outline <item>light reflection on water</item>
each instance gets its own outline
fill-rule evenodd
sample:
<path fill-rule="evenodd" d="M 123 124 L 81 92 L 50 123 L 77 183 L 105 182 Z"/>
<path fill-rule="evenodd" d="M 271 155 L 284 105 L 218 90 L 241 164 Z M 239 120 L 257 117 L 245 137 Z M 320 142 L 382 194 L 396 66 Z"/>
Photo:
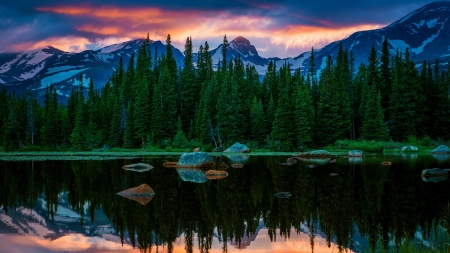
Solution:
<path fill-rule="evenodd" d="M 420 179 L 421 170 L 429 168 L 450 168 L 449 158 L 426 155 L 409 154 L 396 156 L 372 155 L 361 158 L 333 157 L 337 162 L 305 160 L 289 166 L 283 166 L 288 156 L 274 156 L 270 157 L 252 156 L 238 160 L 244 164 L 243 168 L 227 168 L 228 177 L 211 180 L 205 177 L 196 181 L 196 174 L 205 172 L 200 170 L 185 176 L 174 168 L 165 168 L 161 165 L 167 161 L 176 161 L 177 157 L 155 157 L 133 160 L 79 161 L 0 162 L 0 252 L 138 252 L 144 249 L 161 252 L 219 252 L 253 251 L 258 252 L 337 252 L 342 248 L 350 252 L 360 252 L 375 244 L 395 245 L 396 240 L 419 240 L 423 244 L 438 243 L 427 237 L 428 232 L 433 230 L 432 222 L 445 223 L 448 217 L 449 195 L 449 181 L 427 183 Z M 114 193 L 143 183 L 150 185 L 156 193 L 149 203 L 143 206 L 134 201 L 122 198 Z M 149 163 L 156 168 L 142 173 L 122 170 L 122 165 L 137 162 Z M 276 192 L 290 192 L 292 197 L 285 199 L 274 198 Z M 224 162 L 230 165 L 236 161 L 222 156 L 216 163 Z M 392 161 L 392 166 L 380 165 L 384 161 Z M 315 168 L 307 168 L 311 164 L 316 164 Z"/>

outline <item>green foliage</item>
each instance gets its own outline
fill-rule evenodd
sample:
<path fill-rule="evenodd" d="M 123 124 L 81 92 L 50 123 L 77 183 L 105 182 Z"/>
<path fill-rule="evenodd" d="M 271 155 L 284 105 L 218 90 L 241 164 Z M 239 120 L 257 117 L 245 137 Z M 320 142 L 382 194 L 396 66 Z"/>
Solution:
<path fill-rule="evenodd" d="M 179 117 L 178 116 L 177 127 L 177 132 L 174 138 L 173 139 L 172 146 L 176 148 L 185 148 L 189 147 L 189 142 L 183 131 L 182 126 L 181 118 Z"/>
<path fill-rule="evenodd" d="M 376 92 L 376 86 L 372 85 L 371 89 L 370 87 L 369 99 L 367 102 L 366 110 L 364 118 L 362 131 L 361 138 L 368 140 L 387 140 L 388 137 L 386 124 L 384 122 L 384 112 L 381 106 L 381 97 L 380 92 Z"/>

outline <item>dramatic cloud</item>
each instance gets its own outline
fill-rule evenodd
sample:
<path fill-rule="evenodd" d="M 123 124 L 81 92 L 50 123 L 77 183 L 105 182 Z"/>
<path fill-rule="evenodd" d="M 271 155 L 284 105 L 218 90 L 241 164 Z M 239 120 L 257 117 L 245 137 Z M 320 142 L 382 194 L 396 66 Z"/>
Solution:
<path fill-rule="evenodd" d="M 47 45 L 51 45 L 66 51 L 77 51 L 98 48 L 108 44 L 145 36 L 149 32 L 151 39 L 164 41 L 169 32 L 174 45 L 179 48 L 183 47 L 186 37 L 192 36 L 196 48 L 207 40 L 213 49 L 220 44 L 225 33 L 230 40 L 238 36 L 243 36 L 249 39 L 264 57 L 276 56 L 281 57 L 295 56 L 314 47 L 319 48 L 333 41 L 345 38 L 355 31 L 380 28 L 406 15 L 410 12 L 430 2 L 428 1 L 374 1 L 354 1 L 346 0 L 338 2 L 329 0 L 307 1 L 243 0 L 214 2 L 202 0 L 186 2 L 181 0 L 163 1 L 147 1 L 141 0 L 121 1 L 117 0 L 71 1 L 42 0 L 37 2 L 29 1 L 10 2 L 0 7 L 0 52 L 35 49 Z"/>

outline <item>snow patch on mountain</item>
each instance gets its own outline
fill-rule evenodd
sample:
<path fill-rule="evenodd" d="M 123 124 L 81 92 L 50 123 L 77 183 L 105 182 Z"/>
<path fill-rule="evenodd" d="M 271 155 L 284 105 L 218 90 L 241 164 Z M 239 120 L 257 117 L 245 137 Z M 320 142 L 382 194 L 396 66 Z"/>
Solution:
<path fill-rule="evenodd" d="M 68 82 L 73 82 L 73 86 L 79 86 L 81 84 L 80 79 L 80 77 L 78 76 L 74 76 L 74 78 L 69 80 Z M 82 77 L 82 83 L 84 87 L 88 87 L 89 85 L 90 79 L 86 77 L 86 74 L 83 74 Z"/>
<path fill-rule="evenodd" d="M 67 70 L 75 68 L 74 66 L 58 66 L 60 67 L 55 67 L 47 69 L 46 73 L 49 74 L 55 73 L 58 72 Z"/>
<path fill-rule="evenodd" d="M 421 27 L 425 24 L 425 20 L 422 20 L 418 23 L 412 23 L 417 27 L 415 28 L 420 28 Z"/>
<path fill-rule="evenodd" d="M 433 19 L 427 22 L 427 27 L 429 28 L 433 28 L 436 24 L 439 19 L 440 18 L 435 18 L 437 19 Z"/>
<path fill-rule="evenodd" d="M 119 50 L 123 48 L 124 44 L 126 44 L 126 42 L 122 42 L 122 43 L 115 44 L 108 46 L 105 47 L 100 50 L 99 52 L 104 53 L 111 53 L 115 51 Z"/>
<path fill-rule="evenodd" d="M 35 52 L 31 53 L 30 57 L 32 57 L 30 61 L 29 59 L 27 62 L 28 65 L 32 65 L 35 64 L 40 63 L 45 60 L 51 56 L 52 56 L 52 54 L 48 54 L 41 51 L 37 51 L 39 52 Z"/>
<path fill-rule="evenodd" d="M 407 44 L 402 40 L 392 40 L 388 39 L 388 41 L 394 49 L 389 51 L 393 54 L 395 54 L 395 52 L 397 49 L 401 52 L 403 52 L 407 49 L 405 48 L 409 48 L 409 45 Z"/>
<path fill-rule="evenodd" d="M 41 80 L 41 88 L 44 88 L 49 85 L 53 83 L 61 82 L 62 81 L 70 78 L 80 73 L 81 72 L 86 70 L 88 68 L 82 68 L 84 69 L 68 70 L 70 71 L 61 72 L 51 76 L 46 77 Z"/>
<path fill-rule="evenodd" d="M 45 65 L 42 63 L 41 63 L 35 67 L 35 68 L 28 72 L 24 73 L 23 72 L 20 76 L 21 79 L 22 77 L 22 80 L 26 80 L 32 78 L 37 74 L 43 69 Z"/>
<path fill-rule="evenodd" d="M 414 54 L 418 54 L 422 52 L 425 46 L 431 42 L 439 35 L 440 31 L 440 29 L 437 34 L 433 35 L 429 38 L 424 41 L 423 41 L 422 45 L 416 48 L 411 48 L 411 52 L 416 53 Z"/>

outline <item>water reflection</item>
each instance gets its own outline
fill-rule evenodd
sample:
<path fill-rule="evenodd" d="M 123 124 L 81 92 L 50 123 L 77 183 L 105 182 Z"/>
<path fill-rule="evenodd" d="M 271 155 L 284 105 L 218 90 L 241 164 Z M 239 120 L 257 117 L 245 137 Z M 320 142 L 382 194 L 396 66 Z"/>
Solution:
<path fill-rule="evenodd" d="M 432 234 L 437 224 L 447 228 L 449 197 L 449 180 L 429 184 L 422 181 L 420 176 L 423 169 L 450 166 L 429 156 L 419 156 L 412 161 L 398 156 L 386 157 L 378 154 L 377 158 L 367 157 L 357 163 L 338 158 L 336 163 L 319 163 L 316 168 L 304 168 L 312 161 L 300 161 L 290 166 L 281 166 L 289 156 L 274 156 L 268 157 L 250 156 L 243 169 L 227 168 L 228 177 L 217 180 L 208 180 L 204 171 L 189 170 L 196 176 L 182 176 L 179 170 L 161 166 L 168 158 L 145 158 L 145 162 L 153 165 L 154 169 L 141 173 L 123 170 L 122 165 L 142 162 L 143 159 L 102 161 L 74 161 L 0 162 L 0 243 L 10 248 L 20 249 L 24 252 L 40 251 L 31 249 L 44 248 L 58 251 L 61 245 L 67 245 L 66 250 L 98 252 L 105 251 L 131 252 L 134 246 L 143 252 L 158 249 L 162 252 L 233 252 L 238 250 L 264 252 L 312 251 L 317 252 L 336 252 L 346 250 L 358 252 L 377 245 L 380 241 L 383 247 L 414 238 L 420 228 L 425 239 Z M 114 193 L 146 183 L 157 193 L 146 206 L 119 196 Z M 290 192 L 290 198 L 276 198 L 275 193 Z M 207 180 L 190 180 L 201 173 Z M 381 161 L 392 161 L 392 166 L 382 166 Z M 223 156 L 222 161 L 229 164 L 234 163 Z M 25 235 L 20 242 L 15 235 Z M 339 175 L 331 177 L 331 172 Z"/>

